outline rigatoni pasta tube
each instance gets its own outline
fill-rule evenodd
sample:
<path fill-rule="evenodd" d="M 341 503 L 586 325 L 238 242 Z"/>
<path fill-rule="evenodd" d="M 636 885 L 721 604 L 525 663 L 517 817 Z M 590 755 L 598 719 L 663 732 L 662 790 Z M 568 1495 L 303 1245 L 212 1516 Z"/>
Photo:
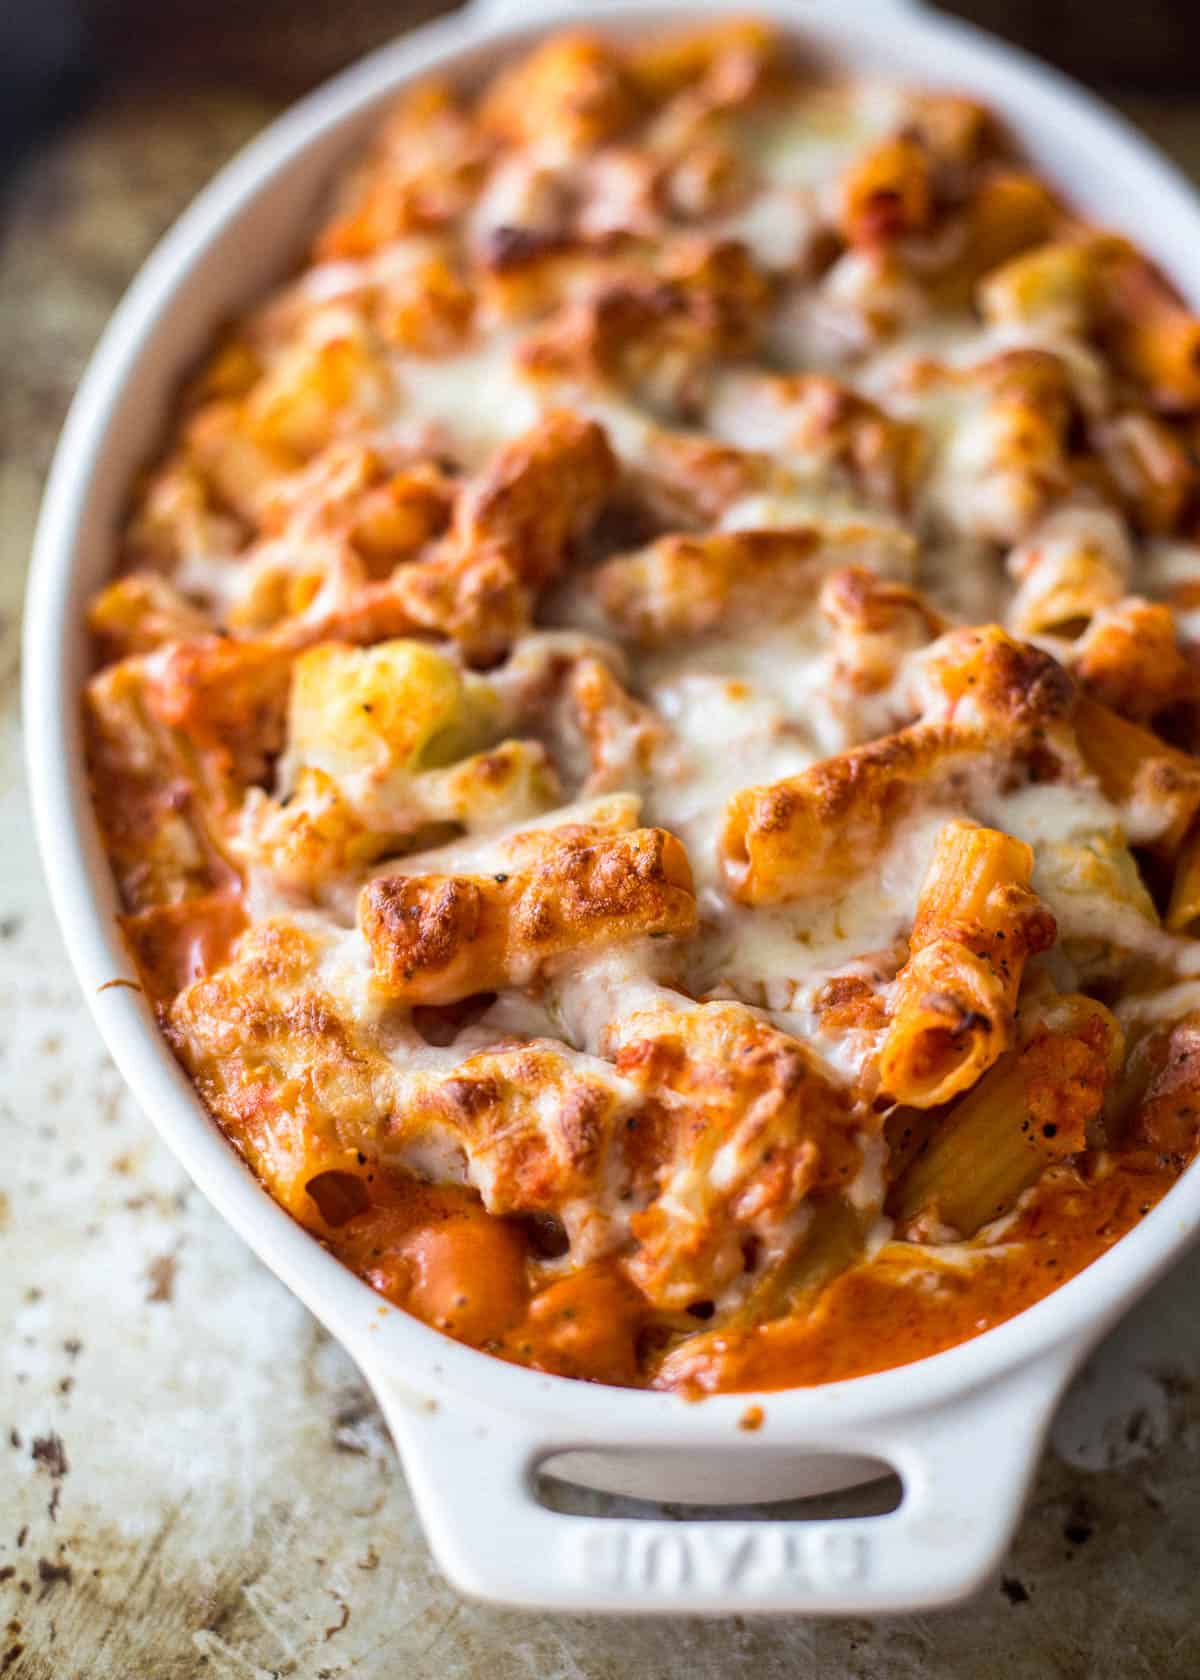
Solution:
<path fill-rule="evenodd" d="M 812 1192 L 824 1200 L 837 1200 L 855 1178 L 862 1163 L 861 1116 L 856 1115 L 846 1089 L 829 1079 L 809 1049 L 738 1002 L 718 1000 L 676 1008 L 652 1007 L 614 1023 L 610 1040 L 618 1073 L 633 1085 L 658 1123 L 638 1128 L 649 1143 L 658 1129 L 668 1147 L 656 1170 L 656 1197 L 629 1222 L 638 1246 L 625 1262 L 628 1275 L 647 1298 L 666 1310 L 682 1310 L 727 1288 L 746 1268 L 746 1242 L 752 1238 L 762 1273 L 809 1238 L 807 1224 L 796 1219 L 803 1200 Z"/>
<path fill-rule="evenodd" d="M 807 527 L 718 531 L 702 535 L 668 534 L 642 549 L 612 558 L 597 569 L 590 583 L 602 610 L 615 625 L 646 647 L 662 646 L 676 639 L 706 635 L 739 621 L 756 623 L 764 601 L 769 599 L 776 611 L 791 610 L 813 597 L 830 570 L 850 564 L 866 565 L 879 575 L 907 580 L 913 570 L 915 553 L 910 537 L 894 528 L 847 524 L 839 528 Z"/>
<path fill-rule="evenodd" d="M 965 1237 L 1010 1209 L 1020 1194 L 1054 1161 L 1087 1147 L 1087 1128 L 1099 1114 L 1104 1095 L 1123 1060 L 1124 1040 L 1115 1019 L 1102 1004 L 1079 993 L 1057 996 L 1022 1036 L 1022 1045 L 1007 1054 L 946 1117 L 895 1186 L 888 1208 L 900 1232 L 928 1238 L 943 1227 Z"/>
<path fill-rule="evenodd" d="M 869 247 L 921 232 L 927 227 L 933 213 L 931 157 L 917 138 L 901 135 L 885 140 L 855 159 L 840 181 L 839 231 L 848 244 Z"/>
<path fill-rule="evenodd" d="M 1127 720 L 1085 694 L 1075 704 L 1074 721 L 1079 748 L 1105 794 L 1119 809 L 1132 842 L 1154 842 L 1172 854 L 1177 850 L 1200 809 L 1200 761 L 1162 741 L 1155 733 Z"/>
<path fill-rule="evenodd" d="M 1200 920 L 1200 828 L 1190 834 L 1183 844 L 1176 865 L 1171 895 L 1165 924 L 1172 933 L 1194 933 Z"/>
<path fill-rule="evenodd" d="M 1200 407 L 1200 319 L 1187 309 L 1153 267 L 1130 247 L 1114 251 L 1103 276 L 1100 328 L 1105 344 L 1118 366 L 1147 388 L 1153 402 L 1164 408 L 1187 411 Z"/>
<path fill-rule="evenodd" d="M 1194 700 L 1200 693 L 1200 674 L 1181 645 L 1172 608 L 1164 604 L 1129 595 L 1112 607 L 1097 615 L 1071 651 L 1072 668 L 1084 692 L 1128 720 L 1149 727 L 1153 718 L 1172 704 Z"/>
<path fill-rule="evenodd" d="M 1068 636 L 1074 626 L 1089 624 L 1101 610 L 1114 606 L 1124 596 L 1133 562 L 1132 547 L 1121 518 L 1105 509 L 1069 504 L 1040 521 L 1025 541 L 1010 553 L 1006 567 L 1020 585 L 1006 615 L 1010 626 L 1019 636 L 1051 631 Z"/>
<path fill-rule="evenodd" d="M 744 788 L 728 802 L 718 847 L 727 890 L 741 903 L 759 905 L 822 899 L 845 891 L 851 880 L 882 850 L 894 824 L 909 813 L 918 798 L 929 799 L 955 775 L 983 763 L 1009 762 L 1023 776 L 1022 760 L 1055 757 L 1070 767 L 1078 755 L 1069 718 L 1075 694 L 1068 674 L 1044 651 L 1013 639 L 997 626 L 952 630 L 933 646 L 923 663 L 924 708 L 919 722 L 813 765 L 800 774 L 768 785 Z"/>
<path fill-rule="evenodd" d="M 999 264 L 1048 239 L 1060 217 L 1060 210 L 1047 186 L 1027 171 L 1016 168 L 1002 168 L 987 172 L 964 210 L 963 234 L 953 261 L 936 278 L 936 297 L 942 307 L 963 308 L 970 304 L 980 279 Z"/>
<path fill-rule="evenodd" d="M 1093 327 L 1097 311 L 1106 241 L 1103 236 L 1074 237 L 1047 242 L 1010 260 L 991 272 L 980 286 L 977 303 L 988 325 L 1050 322 L 1082 335 Z M 1124 250 L 1124 241 L 1113 241 L 1116 251 Z"/>
<path fill-rule="evenodd" d="M 375 978 L 390 996 L 415 1004 L 446 1004 L 477 992 L 530 983 L 547 961 L 572 951 L 652 935 L 682 935 L 692 931 L 697 916 L 687 851 L 671 833 L 656 829 L 642 829 L 590 843 L 567 837 L 550 844 L 528 868 L 491 876 L 397 875 L 369 882 L 359 897 L 359 923 L 369 945 Z"/>
<path fill-rule="evenodd" d="M 1152 1151 L 1161 1161 L 1164 1157 L 1182 1164 L 1193 1156 L 1200 1133 L 1200 1013 L 1192 1012 L 1170 1025 L 1156 1029 L 1136 1045 L 1124 1072 L 1133 1089 L 1122 1092 L 1122 1105 L 1131 1107 L 1120 1142 L 1124 1148 Z"/>
<path fill-rule="evenodd" d="M 977 755 L 978 742 L 953 724 L 918 724 L 818 763 L 796 776 L 766 786 L 745 788 L 728 803 L 719 847 L 726 884 L 736 900 L 751 905 L 818 899 L 845 889 L 854 876 L 882 847 L 891 824 L 908 813 L 918 792 Z"/>
<path fill-rule="evenodd" d="M 753 1323 L 795 1312 L 806 1302 L 813 1301 L 832 1279 L 863 1258 L 867 1237 L 879 1214 L 878 1206 L 869 1203 L 860 1208 L 839 1196 L 814 1201 L 811 1220 L 795 1250 L 781 1261 L 750 1292 L 732 1316 L 731 1324 Z"/>
<path fill-rule="evenodd" d="M 921 892 L 910 941 L 909 959 L 896 979 L 896 1001 L 878 1065 L 882 1090 L 902 1104 L 922 1108 L 945 1102 L 974 1083 L 1010 1044 L 1017 995 L 1027 955 L 1045 949 L 1055 937 L 1055 921 L 1029 887 L 1033 864 L 1032 848 L 1011 836 L 958 819 L 943 827 Z"/>
<path fill-rule="evenodd" d="M 1181 307 L 1166 304 L 1147 316 L 1128 318 L 1113 336 L 1112 347 L 1116 358 L 1147 387 L 1153 399 L 1168 408 L 1193 410 L 1200 406 L 1200 319 Z"/>

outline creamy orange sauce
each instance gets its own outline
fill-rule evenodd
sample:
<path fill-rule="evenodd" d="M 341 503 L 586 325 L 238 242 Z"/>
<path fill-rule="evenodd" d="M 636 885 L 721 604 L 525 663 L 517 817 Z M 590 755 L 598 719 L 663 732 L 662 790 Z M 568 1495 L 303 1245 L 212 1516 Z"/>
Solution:
<path fill-rule="evenodd" d="M 1165 1159 L 1143 1152 L 1105 1157 L 1088 1169 L 1060 1168 L 1049 1171 L 997 1234 L 948 1250 L 893 1243 L 830 1282 L 809 1311 L 726 1332 L 698 1334 L 660 1324 L 647 1344 L 647 1304 L 615 1267 L 598 1264 L 548 1284 L 519 1225 L 491 1219 L 472 1195 L 390 1177 L 373 1190 L 374 1205 L 341 1227 L 329 1242 L 335 1253 L 389 1300 L 456 1338 L 506 1359 L 555 1374 L 620 1385 L 638 1384 L 649 1361 L 653 1385 L 697 1398 L 709 1392 L 766 1391 L 838 1381 L 913 1362 L 968 1340 L 1033 1305 L 1102 1255 L 1164 1196 L 1178 1176 Z"/>
<path fill-rule="evenodd" d="M 935 1354 L 993 1328 L 1045 1297 L 1104 1253 L 1165 1195 L 1176 1175 L 1152 1164 L 1117 1159 L 1088 1182 L 1072 1173 L 1048 1175 L 995 1244 L 967 1244 L 959 1258 L 950 1261 L 911 1245 L 890 1244 L 872 1261 L 852 1268 L 830 1283 L 810 1312 L 714 1337 L 706 1346 L 684 1345 L 654 1383 L 695 1395 L 718 1391 L 765 1390 L 814 1385 L 870 1374 Z"/>
<path fill-rule="evenodd" d="M 248 923 L 241 892 L 216 894 L 207 900 L 182 902 L 166 913 L 157 909 L 150 917 L 124 916 L 122 928 L 152 1001 L 173 999 L 185 986 L 220 967 L 227 958 L 237 938 Z"/>
<path fill-rule="evenodd" d="M 476 1346 L 495 1342 L 525 1317 L 529 1301 L 525 1241 L 516 1227 L 488 1217 L 476 1196 L 460 1190 L 391 1178 L 372 1186 L 373 1206 L 338 1227 L 329 1244 L 336 1254 L 383 1296 L 438 1329 Z"/>

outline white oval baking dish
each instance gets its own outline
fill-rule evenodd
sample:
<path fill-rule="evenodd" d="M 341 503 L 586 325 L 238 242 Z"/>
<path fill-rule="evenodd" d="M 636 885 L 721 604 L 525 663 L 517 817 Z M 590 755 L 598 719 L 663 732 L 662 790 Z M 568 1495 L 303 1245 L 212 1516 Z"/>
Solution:
<path fill-rule="evenodd" d="M 89 805 L 82 764 L 78 696 L 88 663 L 81 609 L 111 567 L 112 537 L 132 472 L 155 450 L 178 378 L 219 323 L 285 271 L 332 175 L 400 85 L 433 67 L 471 78 L 555 22 L 629 31 L 698 11 L 683 0 L 647 7 L 611 0 L 570 10 L 534 0 L 491 0 L 407 36 L 329 83 L 282 118 L 216 178 L 151 257 L 114 316 L 77 394 L 53 465 L 38 533 L 25 624 L 25 730 L 36 825 L 54 905 L 82 986 L 112 1055 L 142 1105 L 201 1189 L 257 1253 L 347 1347 L 380 1398 L 437 1560 L 458 1588 L 494 1602 L 567 1610 L 882 1612 L 928 1608 L 968 1595 L 994 1568 L 1015 1526 L 1048 1420 L 1070 1374 L 1105 1330 L 1190 1242 L 1200 1220 L 1200 1169 L 1190 1171 L 1131 1235 L 1056 1294 L 979 1339 L 911 1366 L 823 1388 L 759 1395 L 765 1421 L 753 1434 L 738 1428 L 752 1396 L 732 1394 L 692 1405 L 673 1395 L 599 1387 L 541 1375 L 485 1357 L 383 1304 L 276 1207 L 225 1142 L 169 1053 L 138 990 L 111 981 L 134 976 L 117 928 L 115 893 Z M 900 0 L 858 0 L 855 6 L 759 0 L 754 4 L 840 66 L 972 90 L 1009 118 L 1038 165 L 1094 218 L 1133 234 L 1200 306 L 1200 208 L 1185 182 L 1121 121 L 1055 74 L 971 28 Z M 862 1480 L 881 1458 L 901 1474 L 905 1496 L 891 1514 L 846 1521 L 648 1521 L 559 1514 L 538 1503 L 533 1472 L 551 1454 L 574 1481 L 649 1498 L 740 1504 L 821 1492 Z"/>

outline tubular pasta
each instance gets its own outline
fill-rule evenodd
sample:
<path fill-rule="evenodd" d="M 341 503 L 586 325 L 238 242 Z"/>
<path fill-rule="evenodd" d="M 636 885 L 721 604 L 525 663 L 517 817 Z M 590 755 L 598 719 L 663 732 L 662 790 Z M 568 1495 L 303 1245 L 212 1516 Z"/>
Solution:
<path fill-rule="evenodd" d="M 1166 410 L 1200 408 L 1200 319 L 1181 304 L 1149 262 L 1126 245 L 1105 266 L 1101 312 L 1101 334 L 1118 364 L 1146 388 L 1151 400 Z"/>
<path fill-rule="evenodd" d="M 1152 842 L 1174 856 L 1200 807 L 1200 761 L 1168 745 L 1152 732 L 1123 718 L 1091 697 L 1082 694 L 1075 705 L 1074 720 L 1080 748 L 1106 795 L 1120 808 L 1132 839 Z"/>
<path fill-rule="evenodd" d="M 1132 596 L 1097 614 L 1073 648 L 1072 667 L 1086 693 L 1133 723 L 1149 725 L 1158 714 L 1182 702 L 1195 702 L 1200 696 L 1200 671 L 1180 645 L 1174 615 L 1169 606 Z"/>
<path fill-rule="evenodd" d="M 841 181 L 840 231 L 849 244 L 868 246 L 922 232 L 927 228 L 933 213 L 932 171 L 929 156 L 918 139 L 902 136 L 887 140 L 857 159 Z"/>
<path fill-rule="evenodd" d="M 758 610 L 766 590 L 783 614 L 812 599 L 829 569 L 862 560 L 886 576 L 905 576 L 912 567 L 911 542 L 900 533 L 853 526 L 838 529 L 750 530 L 696 537 L 677 535 L 662 538 L 648 549 L 606 562 L 595 578 L 595 590 L 609 618 L 644 646 L 656 646 L 674 638 L 701 636 Z"/>
<path fill-rule="evenodd" d="M 681 1309 L 719 1293 L 750 1266 L 766 1268 L 790 1255 L 809 1229 L 804 1200 L 812 1192 L 846 1191 L 861 1156 L 846 1095 L 825 1078 L 805 1048 L 737 1004 L 713 1002 L 698 1007 L 643 1010 L 621 1022 L 612 1036 L 617 1069 L 649 1100 L 649 1122 L 663 1141 L 657 1148 L 657 1194 L 630 1223 L 639 1246 L 627 1263 L 628 1274 L 647 1297 L 665 1309 Z"/>
<path fill-rule="evenodd" d="M 1008 570 L 1020 585 L 1009 609 L 1008 622 L 1016 634 L 1029 635 L 1045 632 L 1069 633 L 1072 628 L 1087 624 L 1103 609 L 1112 607 L 1124 595 L 1133 565 L 1132 551 L 1121 521 L 1109 511 L 1084 506 L 1063 508 L 1048 516 L 1008 558 Z"/>
<path fill-rule="evenodd" d="M 754 905 L 802 901 L 835 893 L 876 854 L 895 823 L 911 812 L 917 799 L 955 778 L 967 786 L 967 770 L 991 758 L 1018 763 L 1023 752 L 1069 753 L 1073 745 L 1063 733 L 1072 695 L 1064 672 L 1046 656 L 995 629 L 951 633 L 930 649 L 923 673 L 926 707 L 923 721 L 815 765 L 792 779 L 742 790 L 728 803 L 718 847 L 727 888 L 742 903 Z"/>
<path fill-rule="evenodd" d="M 813 374 L 773 375 L 741 370 L 717 375 L 711 382 L 704 415 L 715 435 L 746 450 L 772 451 L 807 476 L 821 466 L 831 478 L 862 494 L 870 504 L 898 512 L 910 507 L 924 471 L 927 449 L 921 428 L 892 415 L 845 384 L 827 376 Z"/>
<path fill-rule="evenodd" d="M 911 809 L 921 790 L 970 762 L 976 743 L 946 725 L 917 725 L 824 762 L 788 781 L 740 792 L 728 804 L 719 845 L 725 879 L 732 894 L 742 903 L 753 905 L 803 901 L 841 892 L 881 846 L 884 834 Z"/>
<path fill-rule="evenodd" d="M 1166 917 L 1166 925 L 1172 933 L 1193 934 L 1200 919 L 1200 831 L 1192 831 L 1184 841 L 1175 865 L 1171 894 Z"/>
<path fill-rule="evenodd" d="M 1021 1192 L 1035 1181 L 1048 1164 L 1084 1150 L 1109 1086 L 1122 1062 L 1124 1044 L 1116 1021 L 1102 1005 L 1083 995 L 1063 995 L 1054 999 L 1022 1033 L 1020 1046 L 1006 1054 L 940 1123 L 897 1184 L 887 1206 L 900 1231 L 911 1232 L 923 1225 L 933 1235 L 972 1236 L 980 1227 L 1010 1210 Z"/>
<path fill-rule="evenodd" d="M 1034 859 L 1031 849 L 1008 835 L 959 820 L 943 827 L 922 888 L 909 944 L 909 959 L 897 978 L 891 1020 L 878 1062 L 881 1088 L 898 1103 L 922 1109 L 944 1103 L 974 1083 L 1011 1043 L 1016 998 L 1027 956 L 1050 946 L 1056 933 L 1053 918 L 1029 888 Z"/>
<path fill-rule="evenodd" d="M 696 910 L 687 855 L 675 837 L 660 830 L 644 829 L 590 843 L 550 836 L 537 863 L 492 877 L 400 875 L 376 879 L 363 889 L 358 918 L 370 948 L 375 978 L 390 996 L 411 1003 L 449 1003 L 476 992 L 529 983 L 550 961 L 599 945 L 641 937 L 679 937 L 693 930 Z"/>
<path fill-rule="evenodd" d="M 875 693 L 892 683 L 906 654 L 936 638 L 946 628 L 943 620 L 922 596 L 905 584 L 888 582 L 868 567 L 852 566 L 832 572 L 821 589 L 820 608 L 834 636 L 834 675 L 857 693 Z"/>

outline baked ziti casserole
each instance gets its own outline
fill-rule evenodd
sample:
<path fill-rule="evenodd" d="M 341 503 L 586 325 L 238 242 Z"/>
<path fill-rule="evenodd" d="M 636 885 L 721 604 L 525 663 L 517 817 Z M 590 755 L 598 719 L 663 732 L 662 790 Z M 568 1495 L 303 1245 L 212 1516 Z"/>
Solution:
<path fill-rule="evenodd" d="M 469 1345 L 546 1372 L 694 1394 L 818 1383 L 906 1363 L 1012 1316 L 1090 1262 L 1161 1198 L 1196 1150 L 1200 1086 L 1200 322 L 1130 242 L 1082 222 L 1030 168 L 987 109 L 963 95 L 831 78 L 754 21 L 628 43 L 555 35 L 479 89 L 423 84 L 405 92 L 348 178 L 298 275 L 226 333 L 180 398 L 165 454 L 135 488 L 116 578 L 90 607 L 98 661 L 85 698 L 93 795 L 143 986 L 207 1109 L 277 1202 L 387 1300 Z"/>

